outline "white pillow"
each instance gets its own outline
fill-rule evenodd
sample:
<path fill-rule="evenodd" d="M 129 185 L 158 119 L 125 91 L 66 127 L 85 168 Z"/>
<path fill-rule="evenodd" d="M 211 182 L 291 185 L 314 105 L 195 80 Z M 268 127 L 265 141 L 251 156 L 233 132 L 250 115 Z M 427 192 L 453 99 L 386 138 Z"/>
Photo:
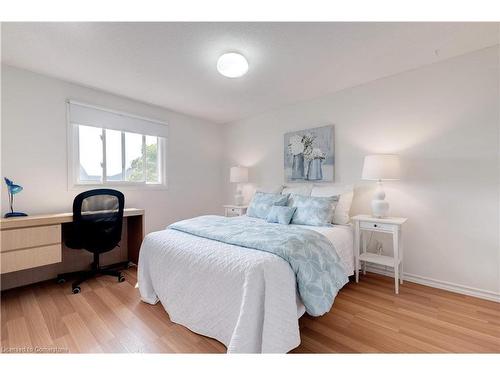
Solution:
<path fill-rule="evenodd" d="M 284 186 L 284 187 L 281 193 L 284 195 L 287 194 L 295 194 L 307 196 L 311 196 L 311 192 L 313 188 L 313 184 L 298 184 L 296 185 L 290 185 Z"/>
<path fill-rule="evenodd" d="M 345 225 L 350 223 L 350 216 L 349 214 L 353 198 L 354 192 L 352 185 L 318 185 L 313 187 L 311 192 L 311 196 L 316 197 L 328 197 L 338 195 L 340 195 L 339 200 L 335 208 L 332 222 L 335 224 Z"/>
<path fill-rule="evenodd" d="M 261 185 L 256 188 L 256 192 L 271 193 L 276 194 L 281 194 L 284 186 L 282 185 Z"/>

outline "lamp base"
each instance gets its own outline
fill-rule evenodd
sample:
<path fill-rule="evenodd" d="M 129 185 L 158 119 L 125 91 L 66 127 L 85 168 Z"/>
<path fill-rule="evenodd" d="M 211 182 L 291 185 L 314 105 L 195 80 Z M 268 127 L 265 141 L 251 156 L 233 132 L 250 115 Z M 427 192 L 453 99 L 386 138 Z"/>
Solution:
<path fill-rule="evenodd" d="M 29 216 L 25 213 L 21 212 L 9 212 L 4 215 L 5 218 L 16 217 L 20 217 Z"/>
<path fill-rule="evenodd" d="M 379 180 L 377 183 L 377 187 L 374 193 L 372 201 L 371 200 L 372 215 L 377 218 L 382 218 L 386 216 L 389 209 L 389 203 L 385 199 L 385 191 L 384 193 L 382 182 Z"/>
<path fill-rule="evenodd" d="M 386 217 L 387 214 L 389 209 L 389 204 L 387 201 L 383 200 L 374 199 L 371 201 L 372 215 L 373 217 L 378 218 L 382 218 Z"/>
<path fill-rule="evenodd" d="M 237 193 L 234 197 L 235 205 L 240 206 L 242 206 L 244 201 L 244 197 L 241 193 Z"/>

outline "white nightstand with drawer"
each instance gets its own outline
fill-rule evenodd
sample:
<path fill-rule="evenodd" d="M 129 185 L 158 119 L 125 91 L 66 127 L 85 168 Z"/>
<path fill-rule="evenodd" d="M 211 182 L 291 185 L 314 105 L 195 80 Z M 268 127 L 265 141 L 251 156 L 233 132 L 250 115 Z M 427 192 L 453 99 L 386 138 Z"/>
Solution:
<path fill-rule="evenodd" d="M 225 216 L 228 217 L 232 217 L 245 215 L 248 207 L 247 205 L 240 206 L 236 205 L 224 205 Z"/>
<path fill-rule="evenodd" d="M 399 283 L 403 284 L 403 257 L 402 234 L 402 226 L 407 220 L 407 218 L 398 218 L 394 217 L 376 218 L 369 215 L 357 215 L 352 218 L 354 225 L 354 248 L 355 268 L 356 282 L 359 282 L 359 270 L 362 261 L 363 263 L 363 273 L 366 274 L 366 263 L 373 263 L 392 267 L 394 268 L 395 288 L 396 295 L 399 293 Z M 394 256 L 393 257 L 371 253 L 367 253 L 367 244 L 364 233 L 366 232 L 379 232 L 392 234 L 393 242 Z M 362 248 L 362 252 L 360 254 L 360 244 Z"/>

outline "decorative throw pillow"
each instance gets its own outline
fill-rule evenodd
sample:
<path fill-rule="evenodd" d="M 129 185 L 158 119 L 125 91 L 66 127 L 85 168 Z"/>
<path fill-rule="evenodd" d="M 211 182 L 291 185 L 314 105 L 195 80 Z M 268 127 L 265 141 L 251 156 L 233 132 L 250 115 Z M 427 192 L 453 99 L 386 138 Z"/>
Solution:
<path fill-rule="evenodd" d="M 267 222 L 272 223 L 276 223 L 289 225 L 292 218 L 296 209 L 295 207 L 281 206 L 273 206 L 270 211 L 267 217 Z"/>
<path fill-rule="evenodd" d="M 331 226 L 334 210 L 339 198 L 338 196 L 328 197 L 314 197 L 292 194 L 289 201 L 288 205 L 292 207 L 296 207 L 296 210 L 293 216 L 291 224 L 319 226 Z"/>
<path fill-rule="evenodd" d="M 270 211 L 272 206 L 286 206 L 288 199 L 288 195 L 276 194 L 270 193 L 256 192 L 253 197 L 249 205 L 247 212 L 247 216 L 259 218 L 266 219 Z"/>
<path fill-rule="evenodd" d="M 332 220 L 333 224 L 344 225 L 349 224 L 350 220 L 350 210 L 353 199 L 354 193 L 354 189 L 352 185 L 331 184 L 333 185 L 322 185 L 314 186 L 311 193 L 311 196 L 316 197 L 328 197 L 337 195 L 339 196 L 339 200 L 335 208 L 334 215 Z"/>

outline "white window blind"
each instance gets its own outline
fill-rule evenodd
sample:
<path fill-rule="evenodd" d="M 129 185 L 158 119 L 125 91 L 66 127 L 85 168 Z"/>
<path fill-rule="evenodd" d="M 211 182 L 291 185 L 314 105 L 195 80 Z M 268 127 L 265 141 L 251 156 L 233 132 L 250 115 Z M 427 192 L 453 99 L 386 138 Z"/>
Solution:
<path fill-rule="evenodd" d="M 158 121 L 116 111 L 112 110 L 84 104 L 72 101 L 68 101 L 70 123 L 116 130 L 125 131 L 142 134 L 167 138 L 168 136 L 168 128 L 167 124 Z"/>

